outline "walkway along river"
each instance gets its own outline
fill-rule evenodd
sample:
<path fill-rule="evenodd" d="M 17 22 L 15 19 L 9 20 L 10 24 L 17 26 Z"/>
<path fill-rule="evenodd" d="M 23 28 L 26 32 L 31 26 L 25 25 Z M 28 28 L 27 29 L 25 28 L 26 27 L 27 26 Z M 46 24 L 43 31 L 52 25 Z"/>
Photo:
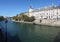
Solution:
<path fill-rule="evenodd" d="M 23 23 L 17 23 L 10 21 L 8 21 L 7 26 L 7 42 L 60 42 L 60 27 L 47 26 L 39 25 L 35 25 Z M 6 25 L 4 21 L 2 21 L 1 24 L 3 27 L 3 32 L 5 32 L 5 28 L 6 30 L 5 25 Z"/>

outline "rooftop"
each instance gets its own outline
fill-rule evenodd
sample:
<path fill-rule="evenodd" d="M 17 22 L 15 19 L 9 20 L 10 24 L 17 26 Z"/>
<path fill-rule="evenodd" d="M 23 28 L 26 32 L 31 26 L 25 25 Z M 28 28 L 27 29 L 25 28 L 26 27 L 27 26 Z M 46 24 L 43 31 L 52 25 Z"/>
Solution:
<path fill-rule="evenodd" d="M 36 9 L 31 12 L 34 12 L 41 11 L 45 11 L 55 9 L 60 9 L 60 5 L 58 6 L 48 6 Z"/>

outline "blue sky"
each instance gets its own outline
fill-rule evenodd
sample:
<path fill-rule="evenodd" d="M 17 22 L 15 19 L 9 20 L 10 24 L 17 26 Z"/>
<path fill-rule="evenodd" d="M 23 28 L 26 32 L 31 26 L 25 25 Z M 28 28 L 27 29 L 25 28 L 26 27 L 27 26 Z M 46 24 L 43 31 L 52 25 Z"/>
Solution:
<path fill-rule="evenodd" d="M 17 14 L 28 11 L 30 4 L 32 5 L 33 9 L 34 9 L 46 6 L 51 5 L 52 5 L 52 1 L 54 5 L 56 5 L 60 4 L 60 0 L 0 0 L 0 16 L 15 16 Z"/>

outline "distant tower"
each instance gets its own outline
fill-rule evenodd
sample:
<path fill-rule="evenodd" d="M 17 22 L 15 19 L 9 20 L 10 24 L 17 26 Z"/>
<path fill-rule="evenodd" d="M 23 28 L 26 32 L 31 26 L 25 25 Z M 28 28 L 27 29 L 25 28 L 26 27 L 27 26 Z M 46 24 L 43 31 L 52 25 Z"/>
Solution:
<path fill-rule="evenodd" d="M 33 10 L 31 5 L 30 4 L 29 12 L 32 12 Z"/>

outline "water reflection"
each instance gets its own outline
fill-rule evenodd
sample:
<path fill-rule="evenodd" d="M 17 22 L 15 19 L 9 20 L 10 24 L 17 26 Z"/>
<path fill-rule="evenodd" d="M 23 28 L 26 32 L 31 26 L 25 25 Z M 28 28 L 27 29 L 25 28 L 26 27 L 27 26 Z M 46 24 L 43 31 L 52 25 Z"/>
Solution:
<path fill-rule="evenodd" d="M 0 24 L 3 27 L 0 29 L 0 42 L 21 42 L 20 38 L 18 38 L 18 36 L 16 35 L 16 31 L 17 29 L 14 29 L 18 27 L 15 27 L 15 25 L 11 21 L 8 21 L 8 23 L 7 23 L 7 34 L 6 34 L 6 27 L 5 27 L 6 25 L 5 25 L 5 22 L 3 21 Z M 1 30 L 3 30 L 1 31 Z M 11 25 L 11 26 L 10 25 Z M 9 28 L 9 29 L 8 29 Z M 12 32 L 12 33 L 11 32 Z M 7 36 L 6 36 L 7 35 Z"/>
<path fill-rule="evenodd" d="M 11 36 L 8 32 L 7 35 L 7 42 L 21 42 L 21 41 L 18 37 L 17 35 L 13 36 Z"/>
<path fill-rule="evenodd" d="M 60 42 L 60 30 L 54 40 L 54 42 Z"/>
<path fill-rule="evenodd" d="M 59 39 L 60 41 L 60 31 L 59 33 L 60 29 L 60 28 L 56 27 L 46 26 L 38 25 L 26 24 L 20 23 L 16 23 L 9 21 L 8 20 L 7 31 L 7 42 L 54 42 L 52 41 L 56 42 L 60 42 Z M 3 25 L 2 23 L 3 27 L 6 27 Z"/>
<path fill-rule="evenodd" d="M 0 31 L 0 42 L 4 42 L 4 38 L 1 28 Z"/>

